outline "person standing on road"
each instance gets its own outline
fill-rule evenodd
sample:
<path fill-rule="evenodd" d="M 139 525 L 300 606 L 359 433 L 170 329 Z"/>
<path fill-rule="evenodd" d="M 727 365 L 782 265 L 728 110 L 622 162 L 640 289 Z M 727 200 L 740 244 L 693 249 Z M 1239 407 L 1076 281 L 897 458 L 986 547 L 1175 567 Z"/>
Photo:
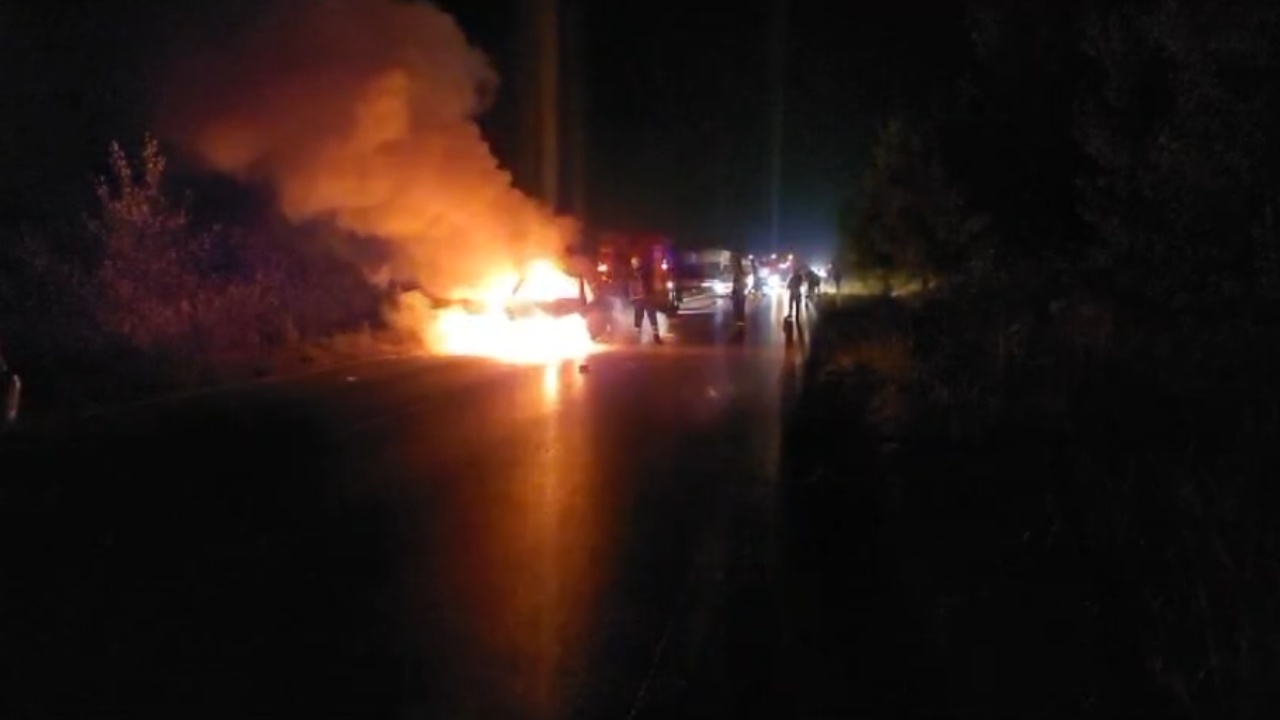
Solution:
<path fill-rule="evenodd" d="M 644 321 L 646 314 L 653 334 L 653 340 L 655 344 L 662 344 L 657 318 L 656 302 L 654 284 L 654 273 L 651 264 L 643 263 L 638 257 L 632 259 L 632 271 L 630 281 L 630 297 L 634 310 L 634 326 L 638 337 L 642 337 Z"/>
<path fill-rule="evenodd" d="M 832 281 L 834 287 L 834 291 L 837 296 L 839 295 L 842 276 L 839 266 L 833 263 L 831 267 L 829 275 Z"/>
<path fill-rule="evenodd" d="M 798 320 L 803 302 L 803 294 L 806 282 L 805 276 L 802 270 L 797 267 L 793 272 L 788 281 L 788 305 L 786 318 Z"/>
<path fill-rule="evenodd" d="M 3 400 L 3 404 L 0 408 L 0 432 L 8 430 L 16 423 L 17 419 L 21 389 L 21 382 L 17 374 L 10 371 L 3 353 L 3 347 L 0 347 L 0 400 Z"/>
<path fill-rule="evenodd" d="M 732 276 L 732 287 L 731 296 L 735 323 L 739 326 L 745 325 L 745 312 L 747 285 L 747 275 L 743 268 L 741 259 L 735 256 L 733 261 Z"/>

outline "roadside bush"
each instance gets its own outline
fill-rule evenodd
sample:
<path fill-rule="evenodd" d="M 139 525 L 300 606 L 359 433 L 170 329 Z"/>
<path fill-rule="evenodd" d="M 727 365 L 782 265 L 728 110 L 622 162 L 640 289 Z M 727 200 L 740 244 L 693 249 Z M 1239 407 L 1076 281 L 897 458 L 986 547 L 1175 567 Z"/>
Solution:
<path fill-rule="evenodd" d="M 30 405 L 94 402 L 180 384 L 201 383 L 215 378 L 224 370 L 268 361 L 282 350 L 302 347 L 343 333 L 369 333 L 381 316 L 382 297 L 356 265 L 332 252 L 333 238 L 318 238 L 318 228 L 296 228 L 277 220 L 251 228 L 195 223 L 188 198 L 177 198 L 167 186 L 167 162 L 157 142 L 148 136 L 133 159 L 115 142 L 110 146 L 108 172 L 94 183 L 96 207 L 77 228 L 49 224 L 0 228 L 0 338 L 12 363 L 29 378 Z"/>
<path fill-rule="evenodd" d="M 897 570 L 947 669 L 985 664 L 953 689 L 974 703 L 967 714 L 1002 714 L 1022 700 L 1018 714 L 1059 713 L 1271 717 L 1280 706 L 1274 683 L 1280 678 L 1280 533 L 1268 519 L 1280 512 L 1274 477 L 1280 476 L 1280 236 L 1277 232 L 1276 86 L 1280 13 L 1273 3 L 1243 0 L 1216 5 L 1169 0 L 1157 3 L 964 3 L 964 20 L 946 31 L 958 42 L 937 85 L 905 84 L 912 101 L 883 103 L 890 120 L 874 148 L 866 181 L 840 218 L 841 235 L 872 290 L 895 272 L 935 269 L 942 290 L 896 316 L 870 305 L 825 321 L 846 347 L 825 355 L 840 372 L 818 373 L 824 460 L 850 479 L 869 465 L 881 472 Z M 904 373 L 885 371 L 891 348 L 910 347 L 901 451 L 884 461 L 877 443 L 850 439 L 887 432 L 877 403 Z M 1074 690 L 1062 696 L 1044 679 L 1055 675 Z M 1072 629 L 1046 638 L 1037 626 Z"/>
<path fill-rule="evenodd" d="M 1259 326 L 1182 319 L 1162 327 L 1083 298 L 1038 309 L 988 294 L 908 305 L 879 301 L 828 314 L 813 344 L 822 362 L 811 377 L 825 420 L 809 426 L 825 438 L 808 446 L 824 456 L 809 460 L 810 472 L 843 482 L 883 482 L 880 515 L 893 566 L 940 667 L 970 667 L 966 681 L 946 691 L 952 711 L 978 713 L 1151 711 L 1166 715 L 1263 717 L 1277 708 L 1273 684 L 1280 671 L 1280 533 L 1271 520 L 1280 510 L 1280 384 L 1266 368 L 1276 366 L 1275 337 Z M 892 437 L 901 446 L 889 459 L 876 459 L 881 443 L 856 438 L 867 435 Z M 886 399 L 904 394 L 897 413 L 885 413 Z"/>
<path fill-rule="evenodd" d="M 164 189 L 166 161 L 155 139 L 147 137 L 136 162 L 132 164 L 118 143 L 110 147 L 110 174 L 99 179 L 95 186 L 99 207 L 89 224 L 91 236 L 97 241 L 100 258 L 92 281 L 95 287 L 94 316 L 102 330 L 142 352 L 176 356 L 199 357 L 255 350 L 260 341 L 263 321 L 277 310 L 270 286 L 261 275 L 244 278 L 215 272 L 221 228 L 194 228 L 185 203 L 172 200 Z"/>

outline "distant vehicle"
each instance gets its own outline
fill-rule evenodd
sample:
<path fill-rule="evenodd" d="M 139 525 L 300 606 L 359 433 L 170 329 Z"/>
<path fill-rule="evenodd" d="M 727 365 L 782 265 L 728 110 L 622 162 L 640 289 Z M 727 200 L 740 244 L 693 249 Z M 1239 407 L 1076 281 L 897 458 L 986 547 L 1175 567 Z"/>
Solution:
<path fill-rule="evenodd" d="M 754 261 L 759 271 L 760 287 L 753 289 L 763 294 L 767 294 L 783 292 L 786 287 L 786 282 L 793 270 L 794 255 L 789 254 L 775 254 L 749 256 L 749 261 Z"/>
<path fill-rule="evenodd" d="M 705 250 L 698 253 L 698 263 L 702 279 L 700 284 L 704 291 L 716 297 L 726 297 L 732 293 L 733 264 L 733 253 L 728 250 Z"/>

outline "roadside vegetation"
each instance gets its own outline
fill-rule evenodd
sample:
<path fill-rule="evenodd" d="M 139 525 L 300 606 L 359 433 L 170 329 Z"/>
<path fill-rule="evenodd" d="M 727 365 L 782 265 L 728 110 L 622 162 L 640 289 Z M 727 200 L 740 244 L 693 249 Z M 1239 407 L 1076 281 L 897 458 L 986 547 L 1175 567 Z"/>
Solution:
<path fill-rule="evenodd" d="M 1191 717 L 1272 717 L 1280 708 L 1280 484 L 1280 242 L 1275 221 L 1280 188 L 1280 59 L 1275 53 L 1280 11 L 1252 0 L 1210 5 L 1175 0 L 1149 4 L 1035 4 L 1035 11 L 973 2 L 952 20 L 962 42 L 948 62 L 927 66 L 904 60 L 900 85 L 879 88 L 884 107 L 891 107 L 866 178 L 841 219 L 853 272 L 873 292 L 914 276 L 924 292 L 902 300 L 866 298 L 827 308 L 815 337 L 802 413 L 790 435 L 794 553 L 844 547 L 813 596 L 830 610 L 853 608 L 877 621 L 851 621 L 841 641 L 851 664 L 867 653 L 912 691 L 877 690 L 861 700 L 929 712 L 994 716 L 1149 714 Z"/>
<path fill-rule="evenodd" d="M 258 218 L 239 226 L 200 222 L 198 200 L 179 188 L 158 142 L 147 136 L 132 157 L 119 143 L 110 146 L 106 171 L 94 184 L 95 203 L 79 222 L 0 228 L 0 337 L 10 364 L 25 378 L 27 412 L 68 411 L 165 392 L 239 380 L 389 350 L 398 340 L 382 326 L 382 307 L 389 297 L 370 283 L 359 265 L 332 251 L 348 238 L 334 238 L 332 228 L 295 228 L 280 220 Z"/>

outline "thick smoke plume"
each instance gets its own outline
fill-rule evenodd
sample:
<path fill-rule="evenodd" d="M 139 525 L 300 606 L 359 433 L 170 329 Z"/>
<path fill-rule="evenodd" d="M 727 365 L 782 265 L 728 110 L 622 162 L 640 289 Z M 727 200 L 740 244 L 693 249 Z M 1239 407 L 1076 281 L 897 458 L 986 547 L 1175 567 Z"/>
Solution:
<path fill-rule="evenodd" d="M 183 65 L 167 95 L 161 119 L 162 132 L 215 169 L 245 180 L 272 184 L 285 214 L 297 222 L 326 216 L 355 232 L 383 237 L 397 245 L 401 269 L 407 267 L 429 290 L 442 294 L 456 292 L 535 255 L 559 255 L 574 232 L 572 225 L 513 188 L 510 175 L 495 160 L 474 119 L 487 108 L 498 82 L 487 57 L 469 43 L 454 19 L 433 5 L 382 0 L 281 0 L 273 3 L 257 22 L 231 40 Z"/>

